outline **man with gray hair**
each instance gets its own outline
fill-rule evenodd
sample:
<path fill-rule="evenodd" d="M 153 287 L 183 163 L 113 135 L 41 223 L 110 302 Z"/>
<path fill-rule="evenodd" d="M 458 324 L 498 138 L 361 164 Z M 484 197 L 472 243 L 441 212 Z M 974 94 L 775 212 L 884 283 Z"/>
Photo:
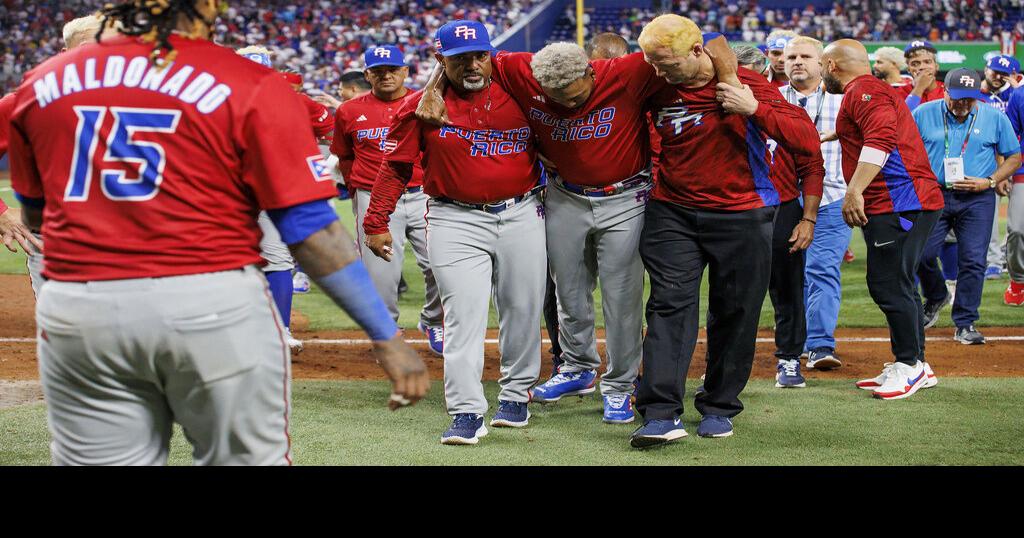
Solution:
<path fill-rule="evenodd" d="M 768 65 L 768 59 L 762 51 L 755 47 L 747 45 L 733 45 L 732 48 L 736 56 L 739 66 L 747 68 L 765 76 Z"/>
<path fill-rule="evenodd" d="M 611 59 L 620 57 L 629 53 L 629 45 L 626 39 L 618 34 L 610 32 L 606 32 L 594 36 L 586 46 L 586 53 L 590 59 Z"/>
<path fill-rule="evenodd" d="M 903 51 L 895 47 L 888 46 L 877 49 L 874 54 L 875 58 L 874 64 L 872 68 L 872 72 L 877 78 L 886 82 L 895 87 L 899 87 L 904 86 L 913 82 L 913 78 L 902 74 L 902 71 L 906 69 L 907 65 Z"/>
<path fill-rule="evenodd" d="M 564 396 L 594 393 L 601 359 L 597 352 L 593 292 L 600 281 L 607 340 L 607 370 L 601 378 L 605 423 L 628 423 L 635 419 L 630 397 L 642 355 L 643 267 L 638 251 L 647 198 L 652 188 L 650 138 L 644 101 L 665 84 L 639 53 L 608 60 L 590 60 L 583 48 L 571 43 L 553 43 L 535 54 L 499 52 L 493 59 L 494 79 L 507 89 L 525 111 L 542 153 L 550 163 L 546 207 L 548 256 L 559 305 L 559 338 L 565 362 L 556 374 L 533 390 L 531 402 L 555 402 Z M 723 37 L 707 42 L 718 63 L 729 63 L 734 59 Z M 436 114 L 419 117 L 437 122 Z M 735 67 L 721 70 L 734 76 Z"/>

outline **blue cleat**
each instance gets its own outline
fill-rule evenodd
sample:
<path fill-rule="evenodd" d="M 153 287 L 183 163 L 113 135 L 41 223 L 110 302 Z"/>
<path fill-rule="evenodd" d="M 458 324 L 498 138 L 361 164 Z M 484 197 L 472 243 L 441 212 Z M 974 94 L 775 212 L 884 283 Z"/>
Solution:
<path fill-rule="evenodd" d="M 498 400 L 498 411 L 492 419 L 490 425 L 496 427 L 508 427 L 519 428 L 527 426 L 530 416 L 527 403 Z"/>
<path fill-rule="evenodd" d="M 604 409 L 603 418 L 603 422 L 615 424 L 624 424 L 633 422 L 635 417 L 630 394 L 609 394 L 603 396 L 603 405 Z"/>
<path fill-rule="evenodd" d="M 451 445 L 474 445 L 478 443 L 479 439 L 487 435 L 488 431 L 484 425 L 482 415 L 470 413 L 462 413 L 454 415 L 452 425 L 442 434 L 441 441 L 442 444 Z"/>
<path fill-rule="evenodd" d="M 727 417 L 712 415 L 705 415 L 702 419 L 698 426 L 697 432 L 699 436 L 709 438 L 719 438 L 731 436 L 733 433 L 733 427 L 730 419 Z"/>
<path fill-rule="evenodd" d="M 428 339 L 428 343 L 430 348 L 435 354 L 443 356 L 443 352 L 444 334 L 443 327 L 433 326 L 429 326 L 421 322 L 418 325 L 418 329 L 426 335 Z"/>
<path fill-rule="evenodd" d="M 687 436 L 688 435 L 684 428 L 680 419 L 676 418 L 671 420 L 663 419 L 656 419 L 647 421 L 631 435 L 630 441 L 630 445 L 635 448 L 647 448 L 665 444 Z"/>
<path fill-rule="evenodd" d="M 806 387 L 806 382 L 800 371 L 800 363 L 799 359 L 792 359 L 788 360 L 779 360 L 777 365 L 776 388 L 801 388 Z"/>
<path fill-rule="evenodd" d="M 1001 279 L 1002 272 L 1002 268 L 998 266 L 987 266 L 984 277 L 987 280 L 997 280 Z"/>
<path fill-rule="evenodd" d="M 560 372 L 544 383 L 534 388 L 531 392 L 531 401 L 541 403 L 551 403 L 557 401 L 564 396 L 576 395 L 581 396 L 595 392 L 596 371 L 592 370 L 577 372 Z"/>

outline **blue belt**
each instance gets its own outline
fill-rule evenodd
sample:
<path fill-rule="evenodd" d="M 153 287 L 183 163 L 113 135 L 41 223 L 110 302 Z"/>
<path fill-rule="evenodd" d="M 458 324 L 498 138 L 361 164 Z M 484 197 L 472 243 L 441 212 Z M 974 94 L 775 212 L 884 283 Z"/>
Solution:
<path fill-rule="evenodd" d="M 415 186 L 413 187 L 409 187 L 405 189 L 404 190 L 403 194 L 413 194 L 421 192 L 424 188 L 421 186 Z"/>
<path fill-rule="evenodd" d="M 561 187 L 570 192 L 578 195 L 590 197 L 605 197 L 617 195 L 634 188 L 649 185 L 651 182 L 651 171 L 648 169 L 622 181 L 602 187 L 591 187 L 573 184 L 565 181 L 560 177 L 557 178 L 558 183 Z"/>
<path fill-rule="evenodd" d="M 461 207 L 483 211 L 492 214 L 497 214 L 517 205 L 523 201 L 538 193 L 542 192 L 546 188 L 542 184 L 535 187 L 526 193 L 507 200 L 497 202 L 482 204 L 464 202 L 445 197 L 434 197 L 437 201 L 454 205 Z"/>

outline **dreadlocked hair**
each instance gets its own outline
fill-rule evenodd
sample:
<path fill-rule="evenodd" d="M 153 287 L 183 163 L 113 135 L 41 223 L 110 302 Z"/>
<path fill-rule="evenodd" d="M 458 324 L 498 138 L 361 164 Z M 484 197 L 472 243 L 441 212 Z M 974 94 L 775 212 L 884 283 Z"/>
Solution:
<path fill-rule="evenodd" d="M 97 39 L 107 25 L 116 25 L 121 33 L 130 36 L 140 36 L 144 42 L 155 44 L 149 60 L 158 68 L 163 68 L 173 62 L 177 54 L 170 40 L 170 36 L 177 28 L 179 16 L 183 14 L 193 21 L 197 20 L 206 22 L 195 6 L 195 0 L 129 0 L 118 4 L 106 4 L 100 13 L 102 19 Z M 190 37 L 195 38 L 201 37 L 197 24 Z"/>

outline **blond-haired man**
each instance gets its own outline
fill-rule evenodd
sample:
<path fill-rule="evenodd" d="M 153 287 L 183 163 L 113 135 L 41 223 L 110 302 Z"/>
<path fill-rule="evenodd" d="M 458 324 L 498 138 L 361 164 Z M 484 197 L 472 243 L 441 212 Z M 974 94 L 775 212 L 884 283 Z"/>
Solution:
<path fill-rule="evenodd" d="M 894 87 L 899 87 L 913 83 L 913 77 L 901 74 L 907 67 L 906 60 L 902 51 L 895 47 L 888 46 L 877 49 L 874 54 L 875 58 L 874 64 L 872 68 L 872 73 L 878 78 L 888 83 Z"/>

